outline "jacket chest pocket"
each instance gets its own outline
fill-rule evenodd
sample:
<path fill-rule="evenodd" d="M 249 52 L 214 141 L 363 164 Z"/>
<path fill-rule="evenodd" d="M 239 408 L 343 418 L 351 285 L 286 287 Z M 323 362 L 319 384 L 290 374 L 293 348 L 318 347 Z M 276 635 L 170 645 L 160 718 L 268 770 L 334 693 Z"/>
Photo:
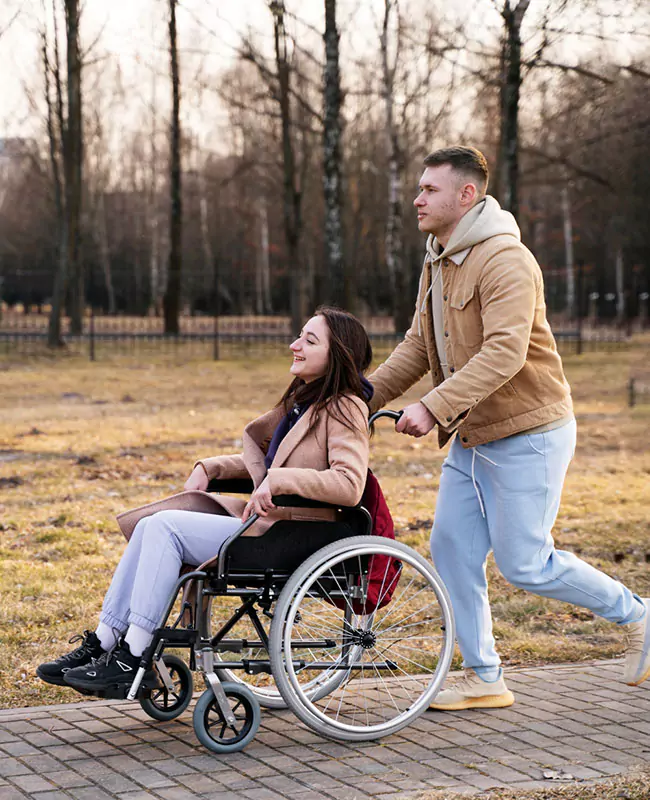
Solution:
<path fill-rule="evenodd" d="M 449 325 L 452 338 L 452 344 L 456 343 L 472 349 L 480 347 L 483 340 L 483 329 L 478 296 L 474 285 L 457 288 L 451 295 L 449 302 Z"/>

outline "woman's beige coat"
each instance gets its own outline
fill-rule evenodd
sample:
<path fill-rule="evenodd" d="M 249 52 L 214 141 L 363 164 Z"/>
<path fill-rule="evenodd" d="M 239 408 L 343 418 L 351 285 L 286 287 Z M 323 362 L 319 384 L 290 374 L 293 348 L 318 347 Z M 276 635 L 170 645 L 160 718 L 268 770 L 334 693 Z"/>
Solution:
<path fill-rule="evenodd" d="M 243 453 L 238 455 L 209 457 L 196 462 L 204 467 L 209 479 L 252 478 L 256 489 L 267 476 L 273 496 L 296 494 L 305 498 L 342 506 L 355 506 L 361 499 L 367 477 L 369 442 L 366 404 L 359 397 L 347 396 L 340 399 L 340 408 L 351 427 L 346 426 L 328 413 L 327 407 L 321 412 L 312 429 L 313 409 L 308 409 L 281 442 L 270 468 L 266 469 L 264 459 L 273 434 L 284 413 L 283 408 L 275 408 L 248 424 L 243 433 Z M 165 509 L 181 509 L 241 517 L 248 498 L 189 491 L 125 512 L 117 517 L 121 530 L 128 539 L 139 519 Z M 245 535 L 260 536 L 279 519 L 333 520 L 337 513 L 331 509 L 303 508 L 278 508 L 254 523 Z"/>

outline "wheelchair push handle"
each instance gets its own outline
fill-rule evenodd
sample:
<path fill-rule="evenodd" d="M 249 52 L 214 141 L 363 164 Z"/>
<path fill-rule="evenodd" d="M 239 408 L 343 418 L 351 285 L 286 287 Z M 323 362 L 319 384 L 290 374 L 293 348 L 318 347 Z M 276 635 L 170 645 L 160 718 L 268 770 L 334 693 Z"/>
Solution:
<path fill-rule="evenodd" d="M 369 426 L 373 426 L 376 420 L 380 418 L 385 417 L 392 419 L 396 422 L 400 419 L 403 414 L 403 410 L 397 411 L 387 409 L 378 411 L 371 415 L 369 419 Z"/>

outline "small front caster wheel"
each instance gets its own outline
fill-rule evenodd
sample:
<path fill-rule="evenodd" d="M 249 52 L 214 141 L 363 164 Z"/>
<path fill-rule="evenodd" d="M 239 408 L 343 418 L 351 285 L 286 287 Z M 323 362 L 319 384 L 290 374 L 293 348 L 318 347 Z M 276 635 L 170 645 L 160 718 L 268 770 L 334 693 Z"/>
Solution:
<path fill-rule="evenodd" d="M 183 660 L 173 654 L 163 654 L 162 659 L 169 672 L 174 687 L 171 691 L 165 687 L 152 689 L 138 699 L 142 708 L 151 718 L 161 721 L 167 721 L 172 720 L 180 716 L 190 703 L 193 693 L 193 680 L 191 671 Z"/>
<path fill-rule="evenodd" d="M 211 688 L 207 689 L 200 697 L 194 709 L 193 718 L 194 730 L 199 741 L 209 750 L 216 753 L 232 753 L 243 749 L 253 738 L 260 724 L 261 717 L 260 706 L 254 695 L 248 687 L 230 682 L 224 682 L 222 686 L 235 719 L 235 724 L 227 723 Z"/>

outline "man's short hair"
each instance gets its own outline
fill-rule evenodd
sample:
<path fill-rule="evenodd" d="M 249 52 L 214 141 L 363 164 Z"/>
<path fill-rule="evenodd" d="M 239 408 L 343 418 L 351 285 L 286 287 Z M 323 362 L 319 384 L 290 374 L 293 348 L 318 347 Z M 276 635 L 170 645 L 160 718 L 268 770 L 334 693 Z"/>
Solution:
<path fill-rule="evenodd" d="M 424 166 L 430 167 L 448 164 L 456 171 L 473 179 L 476 183 L 478 191 L 482 195 L 486 193 L 489 177 L 489 171 L 487 161 L 481 151 L 473 147 L 454 146 L 436 150 L 425 157 Z"/>

